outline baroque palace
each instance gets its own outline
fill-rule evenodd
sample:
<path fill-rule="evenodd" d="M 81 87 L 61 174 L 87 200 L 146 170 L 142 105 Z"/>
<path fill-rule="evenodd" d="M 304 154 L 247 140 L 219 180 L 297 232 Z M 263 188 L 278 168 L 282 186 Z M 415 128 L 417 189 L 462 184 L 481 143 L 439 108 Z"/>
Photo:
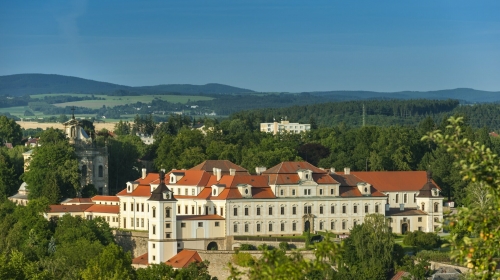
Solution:
<path fill-rule="evenodd" d="M 439 230 L 443 216 L 443 198 L 440 194 L 440 189 L 432 179 L 430 172 L 414 171 L 353 172 L 346 168 L 340 172 L 318 168 L 306 162 L 283 162 L 269 169 L 257 166 L 256 175 L 252 175 L 245 169 L 229 161 L 221 160 L 208 160 L 190 169 L 147 174 L 144 168 L 141 178 L 127 183 L 124 189 L 115 196 L 98 196 L 88 199 L 75 198 L 52 206 L 46 217 L 62 216 L 67 213 L 88 218 L 103 217 L 113 228 L 148 232 L 148 253 L 140 257 L 144 264 L 165 262 L 175 267 L 179 259 L 202 260 L 195 250 L 230 250 L 240 246 L 235 236 L 275 236 L 300 235 L 306 231 L 313 232 L 325 231 L 344 236 L 356 225 L 363 223 L 365 215 L 376 213 L 385 215 L 393 232 L 400 233 L 417 230 L 428 232 Z"/>

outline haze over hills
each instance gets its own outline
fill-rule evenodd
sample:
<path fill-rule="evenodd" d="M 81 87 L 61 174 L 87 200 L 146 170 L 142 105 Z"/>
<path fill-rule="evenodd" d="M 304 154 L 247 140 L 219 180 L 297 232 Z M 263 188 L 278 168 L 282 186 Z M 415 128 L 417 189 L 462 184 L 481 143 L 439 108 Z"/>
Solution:
<path fill-rule="evenodd" d="M 0 76 L 0 95 L 9 95 L 14 96 L 51 93 L 73 93 L 96 94 L 112 94 L 118 91 L 123 93 L 132 95 L 165 94 L 171 93 L 195 95 L 198 94 L 235 94 L 256 93 L 252 90 L 214 83 L 203 85 L 179 84 L 171 84 L 151 86 L 144 86 L 134 87 L 68 76 L 52 74 L 18 74 L 12 75 Z M 478 90 L 467 88 L 458 88 L 423 92 L 417 91 L 385 92 L 363 91 L 320 91 L 303 92 L 298 94 L 305 95 L 312 95 L 325 97 L 325 101 L 337 101 L 371 99 L 457 99 L 464 103 L 473 103 L 496 102 L 500 101 L 500 92 L 495 92 Z"/>

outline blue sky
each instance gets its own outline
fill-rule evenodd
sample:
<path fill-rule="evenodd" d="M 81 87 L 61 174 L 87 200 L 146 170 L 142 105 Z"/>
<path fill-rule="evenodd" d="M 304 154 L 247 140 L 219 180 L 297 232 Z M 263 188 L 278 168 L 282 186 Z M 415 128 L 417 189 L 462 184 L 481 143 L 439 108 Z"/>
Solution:
<path fill-rule="evenodd" d="M 67 75 L 133 86 L 182 83 L 199 84 L 215 82 L 262 91 L 372 90 L 376 91 L 431 90 L 466 87 L 500 92 L 500 1 L 410 1 L 269 1 L 224 1 L 210 0 L 188 1 L 12 1 L 0 0 L 0 75 L 24 73 L 46 73 Z"/>

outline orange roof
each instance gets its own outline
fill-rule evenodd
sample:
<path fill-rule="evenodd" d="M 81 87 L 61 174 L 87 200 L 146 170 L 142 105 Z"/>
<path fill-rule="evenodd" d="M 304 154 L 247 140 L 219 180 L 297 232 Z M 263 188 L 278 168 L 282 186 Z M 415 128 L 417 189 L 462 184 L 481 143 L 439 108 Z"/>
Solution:
<path fill-rule="evenodd" d="M 49 209 L 48 213 L 59 213 L 78 212 L 83 212 L 88 208 L 92 206 L 92 204 L 80 204 L 78 205 L 50 205 L 50 211 Z"/>
<path fill-rule="evenodd" d="M 95 204 L 86 209 L 85 212 L 89 212 L 106 213 L 119 214 L 120 210 L 119 206 L 117 205 L 109 205 Z"/>
<path fill-rule="evenodd" d="M 196 251 L 188 250 L 185 249 L 180 252 L 176 255 L 164 263 L 168 265 L 170 265 L 175 268 L 183 268 L 187 267 L 190 263 L 195 262 L 202 262 L 202 260 L 198 253 Z"/>
<path fill-rule="evenodd" d="M 314 173 L 327 173 L 326 171 L 315 166 L 305 161 L 299 162 L 298 161 L 294 162 L 289 161 L 287 162 L 283 162 L 263 172 L 263 174 L 271 174 L 275 173 L 284 174 L 291 174 L 295 173 L 296 174 L 298 170 L 304 169 L 308 169 L 312 171 Z"/>
<path fill-rule="evenodd" d="M 119 201 L 119 198 L 116 196 L 107 196 L 101 195 L 97 195 L 93 197 L 92 196 L 92 201 Z"/>
<path fill-rule="evenodd" d="M 247 175 L 249 174 L 247 170 L 240 166 L 235 164 L 230 161 L 226 160 L 207 160 L 189 169 L 192 170 L 203 170 L 208 172 L 212 174 L 213 172 L 213 168 L 217 168 L 221 169 L 221 173 L 224 174 L 229 174 L 230 170 L 228 169 L 235 169 L 236 172 L 235 175 Z"/>
<path fill-rule="evenodd" d="M 358 178 L 372 185 L 376 189 L 382 192 L 401 191 L 419 191 L 427 182 L 427 171 L 372 171 L 368 172 L 350 172 Z"/>
<path fill-rule="evenodd" d="M 132 264 L 141 265 L 148 265 L 148 253 L 146 253 L 142 255 L 137 257 L 132 260 Z"/>
<path fill-rule="evenodd" d="M 204 186 L 209 181 L 211 174 L 202 170 L 173 170 L 166 175 L 167 176 L 172 173 L 184 173 L 184 176 L 174 184 L 177 185 Z"/>
<path fill-rule="evenodd" d="M 224 218 L 222 216 L 218 215 L 177 215 L 176 218 L 178 220 L 224 220 Z"/>
<path fill-rule="evenodd" d="M 136 189 L 131 192 L 133 193 L 127 193 L 127 189 L 125 189 L 116 194 L 118 195 L 116 196 L 137 196 L 150 197 L 151 195 L 151 189 L 150 185 L 138 185 Z"/>

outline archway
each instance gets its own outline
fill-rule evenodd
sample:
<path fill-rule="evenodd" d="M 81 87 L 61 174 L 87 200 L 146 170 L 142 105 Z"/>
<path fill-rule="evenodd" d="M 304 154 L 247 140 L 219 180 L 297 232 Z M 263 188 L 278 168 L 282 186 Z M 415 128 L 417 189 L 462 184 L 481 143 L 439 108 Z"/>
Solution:
<path fill-rule="evenodd" d="M 306 220 L 308 221 L 305 221 L 304 226 L 304 232 L 310 232 L 310 221 Z"/>
<path fill-rule="evenodd" d="M 218 246 L 216 242 L 213 241 L 209 243 L 207 247 L 207 250 L 218 250 Z"/>
<path fill-rule="evenodd" d="M 401 234 L 405 234 L 408 230 L 408 225 L 407 223 L 403 223 L 401 226 Z"/>

